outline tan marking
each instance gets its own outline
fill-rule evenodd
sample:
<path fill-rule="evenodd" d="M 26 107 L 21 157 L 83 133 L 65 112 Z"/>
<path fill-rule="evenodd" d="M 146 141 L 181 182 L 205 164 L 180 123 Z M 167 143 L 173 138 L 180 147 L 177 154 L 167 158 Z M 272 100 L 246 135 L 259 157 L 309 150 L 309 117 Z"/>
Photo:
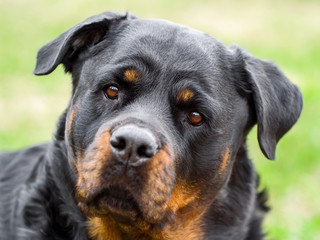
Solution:
<path fill-rule="evenodd" d="M 226 148 L 222 154 L 222 160 L 219 167 L 218 173 L 221 174 L 225 172 L 227 166 L 228 166 L 230 158 L 230 149 L 228 148 Z"/>
<path fill-rule="evenodd" d="M 134 83 L 138 81 L 139 80 L 139 76 L 137 70 L 133 69 L 129 69 L 125 71 L 124 74 L 124 80 L 128 82 L 132 82 Z"/>
<path fill-rule="evenodd" d="M 194 97 L 194 93 L 190 90 L 189 89 L 185 89 L 181 91 L 180 91 L 177 96 L 177 101 L 188 102 Z"/>
<path fill-rule="evenodd" d="M 174 191 L 173 191 L 169 202 L 168 203 L 168 207 L 174 212 L 188 205 L 190 202 L 195 200 L 197 196 L 197 194 L 196 190 L 193 190 L 192 187 L 187 187 L 183 184 L 176 184 Z"/>
<path fill-rule="evenodd" d="M 114 219 L 110 216 L 107 216 L 103 218 L 96 217 L 90 218 L 88 223 L 89 231 L 89 235 L 92 239 L 99 240 L 122 240 L 121 232 L 120 231 Z"/>
<path fill-rule="evenodd" d="M 182 218 L 177 219 L 174 223 L 169 226 L 169 228 L 164 229 L 162 235 L 164 237 L 163 239 L 167 240 L 171 239 L 178 240 L 204 240 L 204 231 L 202 221 L 202 215 L 198 215 L 200 216 L 196 216 L 191 220 L 186 221 Z"/>
<path fill-rule="evenodd" d="M 85 156 L 84 155 L 85 160 L 84 162 L 82 158 L 77 161 L 77 165 L 78 175 L 76 187 L 77 187 L 77 194 L 78 200 L 80 200 L 87 197 L 91 190 L 93 190 L 99 187 L 103 184 L 103 180 L 101 176 L 103 172 L 111 161 L 111 155 L 112 155 L 110 147 L 108 143 L 110 138 L 110 131 L 108 130 L 101 134 L 97 142 L 93 143 L 93 145 L 89 147 L 89 150 Z"/>
<path fill-rule="evenodd" d="M 158 220 L 162 218 L 167 204 L 174 186 L 174 174 L 173 170 L 174 166 L 174 162 L 170 155 L 169 150 L 165 147 L 159 151 L 152 160 L 147 162 L 144 167 L 141 173 L 144 178 L 144 185 L 139 200 L 144 207 L 142 211 L 145 217 L 149 218 L 149 217 L 155 220 Z"/>
<path fill-rule="evenodd" d="M 69 114 L 67 124 L 67 132 L 69 136 L 71 133 L 72 128 L 74 120 L 76 113 L 76 106 L 73 106 Z"/>
<path fill-rule="evenodd" d="M 170 225 L 163 230 L 163 235 L 167 237 L 164 239 L 191 240 L 199 240 L 203 239 L 202 216 L 205 211 L 209 205 L 205 204 L 200 204 L 200 187 L 190 185 L 178 180 L 173 191 L 170 199 L 168 203 L 168 209 L 175 213 L 176 217 L 175 221 Z"/>
<path fill-rule="evenodd" d="M 71 147 L 73 143 L 72 138 L 72 130 L 74 122 L 75 116 L 76 116 L 77 106 L 75 105 L 74 104 L 71 108 L 71 109 L 68 114 L 66 122 L 66 141 L 67 145 L 68 157 L 69 158 L 73 168 L 76 172 L 77 174 L 76 157 L 77 159 L 76 155 L 82 155 L 82 152 L 78 149 L 76 148 L 74 149 Z"/>

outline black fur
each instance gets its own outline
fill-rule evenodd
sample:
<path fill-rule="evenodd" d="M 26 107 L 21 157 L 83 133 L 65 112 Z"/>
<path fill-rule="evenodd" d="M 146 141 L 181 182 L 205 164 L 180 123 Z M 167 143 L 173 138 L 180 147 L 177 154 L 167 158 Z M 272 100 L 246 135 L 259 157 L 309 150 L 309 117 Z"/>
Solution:
<path fill-rule="evenodd" d="M 263 238 L 262 222 L 264 213 L 268 211 L 265 192 L 257 192 L 258 179 L 246 150 L 246 137 L 254 124 L 258 123 L 258 139 L 262 150 L 267 158 L 274 159 L 276 143 L 289 130 L 299 117 L 302 107 L 302 98 L 299 89 L 289 81 L 274 64 L 255 58 L 237 46 L 227 47 L 210 36 L 189 28 L 164 21 L 139 19 L 130 14 L 124 15 L 106 12 L 88 19 L 67 31 L 39 50 L 37 63 L 34 73 L 38 75 L 50 74 L 60 63 L 64 64 L 66 71 L 72 73 L 73 93 L 69 106 L 60 118 L 55 138 L 52 142 L 30 148 L 14 153 L 4 153 L 0 157 L 0 239 L 87 239 L 96 237 L 90 230 L 88 223 L 92 217 L 101 217 L 106 212 L 119 226 L 121 239 L 171 239 L 168 234 L 176 231 L 175 239 L 239 239 L 255 240 Z M 135 143 L 149 139 L 139 155 L 123 161 L 121 142 L 105 142 L 106 147 L 98 144 L 109 128 L 112 137 L 125 131 Z M 177 211 L 166 207 L 177 185 L 181 181 L 193 190 L 196 197 L 185 206 Z M 189 236 L 184 236 L 177 222 L 186 220 L 189 212 L 197 211 L 196 205 L 202 210 L 200 215 L 192 215 L 191 221 L 199 221 L 199 225 L 193 227 Z M 99 169 L 101 175 L 88 178 L 80 167 L 91 161 L 98 165 L 108 163 L 107 167 Z M 199 126 L 192 125 L 187 115 L 191 112 L 199 112 L 204 119 Z M 119 94 L 115 100 L 105 96 L 105 90 L 110 86 L 118 86 Z M 125 81 L 123 73 L 129 69 L 135 69 L 138 73 L 134 81 Z M 102 160 L 98 156 L 101 149 L 107 152 L 110 144 L 112 156 Z M 181 91 L 186 89 L 194 95 L 183 100 L 177 97 Z M 155 193 L 146 204 L 141 196 L 148 196 L 144 189 L 149 189 Z M 111 205 L 121 209 L 129 209 L 133 214 L 113 212 Z M 155 160 L 160 151 L 166 151 L 167 160 Z M 147 166 L 153 161 L 159 161 L 159 170 Z M 135 230 L 122 231 L 121 224 L 126 224 Z M 154 177 L 156 190 L 146 180 Z M 108 207 L 103 208 L 97 206 L 103 200 Z M 85 195 L 80 192 L 82 188 L 86 190 Z M 136 131 L 131 137 L 129 130 Z M 150 171 L 155 171 L 154 175 L 148 175 Z M 102 180 L 100 186 L 93 185 Z M 152 151 L 145 149 L 155 146 Z M 162 200 L 155 200 L 155 195 Z M 88 183 L 94 187 L 87 188 Z M 119 202 L 113 202 L 115 197 Z"/>

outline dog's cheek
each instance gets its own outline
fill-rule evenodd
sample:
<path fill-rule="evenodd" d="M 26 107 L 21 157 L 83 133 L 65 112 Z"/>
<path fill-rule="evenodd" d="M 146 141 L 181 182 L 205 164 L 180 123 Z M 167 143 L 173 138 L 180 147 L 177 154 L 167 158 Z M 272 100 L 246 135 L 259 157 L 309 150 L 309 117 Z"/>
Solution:
<path fill-rule="evenodd" d="M 220 154 L 217 154 L 218 158 L 215 160 L 216 164 L 212 173 L 211 174 L 211 178 L 207 180 L 207 187 L 204 187 L 205 191 L 210 192 L 212 197 L 210 198 L 215 199 L 219 193 L 219 192 L 224 185 L 228 180 L 231 173 L 232 165 L 232 152 L 230 148 L 226 147 L 221 150 L 220 149 Z"/>
<path fill-rule="evenodd" d="M 208 179 L 207 183 L 203 188 L 204 192 L 207 197 L 207 198 L 212 200 L 211 203 L 214 202 L 220 193 L 221 189 L 228 183 L 232 169 L 233 164 L 232 159 L 232 150 L 228 147 L 227 147 L 222 150 L 218 156 L 220 157 L 214 161 L 217 161 L 217 167 L 212 174 L 212 176 L 210 180 Z"/>
<path fill-rule="evenodd" d="M 182 181 L 178 180 L 172 193 L 170 200 L 167 205 L 171 212 L 177 213 L 177 212 L 182 210 L 183 209 L 191 203 L 196 201 L 199 197 L 200 189 L 199 187 L 184 183 Z"/>
<path fill-rule="evenodd" d="M 84 111 L 79 106 L 79 104 L 75 104 L 71 106 L 67 116 L 66 122 L 65 133 L 65 139 L 66 145 L 68 152 L 69 161 L 74 169 L 78 174 L 82 159 L 84 158 L 87 146 L 84 144 L 83 140 L 89 138 L 86 135 L 87 132 L 92 132 L 87 129 L 88 124 L 85 122 L 87 118 L 84 118 L 86 112 L 82 112 Z"/>
<path fill-rule="evenodd" d="M 108 161 L 111 157 L 112 153 L 109 145 L 105 143 L 109 142 L 110 136 L 110 131 L 108 130 L 101 134 L 98 140 L 89 147 L 87 152 L 83 158 L 77 160 L 78 179 L 76 183 L 78 200 L 80 201 L 85 200 L 92 194 L 91 191 L 93 190 L 95 191 L 100 188 L 104 186 L 102 180 L 103 179 L 101 176 L 106 168 L 108 167 L 109 161 Z"/>
<path fill-rule="evenodd" d="M 162 219 L 165 214 L 165 210 L 167 205 L 168 200 L 170 197 L 174 187 L 175 179 L 174 160 L 166 147 L 158 152 L 154 158 L 145 165 L 141 173 L 143 177 L 143 187 L 141 191 L 140 201 L 142 210 L 145 218 L 152 222 L 156 222 Z"/>
<path fill-rule="evenodd" d="M 195 204 L 199 205 L 197 214 L 203 210 L 204 210 L 206 206 L 210 205 L 219 193 L 219 191 L 225 182 L 228 177 L 231 164 L 231 149 L 227 147 L 222 150 L 219 158 L 214 161 L 218 162 L 213 166 L 208 168 L 206 172 L 203 171 L 203 176 L 197 177 L 203 181 L 201 181 L 194 179 L 192 180 L 193 184 L 191 183 L 186 183 L 182 180 L 177 182 L 170 201 L 168 205 L 171 210 L 174 211 L 180 210 L 188 206 L 194 206 Z"/>

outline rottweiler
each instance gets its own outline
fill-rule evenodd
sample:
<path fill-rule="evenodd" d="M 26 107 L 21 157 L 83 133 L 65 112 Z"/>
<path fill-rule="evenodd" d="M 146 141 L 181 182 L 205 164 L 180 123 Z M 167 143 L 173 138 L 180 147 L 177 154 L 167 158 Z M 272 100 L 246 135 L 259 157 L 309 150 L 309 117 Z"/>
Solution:
<path fill-rule="evenodd" d="M 48 239 L 147 240 L 219 240 L 264 239 L 264 232 L 261 226 L 264 213 L 268 210 L 266 194 L 257 190 L 258 178 L 252 162 L 248 157 L 245 138 L 256 123 L 259 145 L 264 155 L 269 159 L 274 159 L 277 141 L 296 123 L 302 109 L 302 96 L 298 88 L 288 80 L 275 64 L 255 58 L 237 45 L 227 46 L 205 33 L 163 20 L 141 19 L 129 13 L 125 14 L 106 12 L 89 18 L 68 30 L 39 50 L 34 75 L 45 75 L 51 73 L 60 64 L 64 64 L 65 70 L 72 75 L 72 96 L 68 106 L 60 118 L 53 141 L 17 152 L 1 154 L 0 165 L 0 239 Z"/>

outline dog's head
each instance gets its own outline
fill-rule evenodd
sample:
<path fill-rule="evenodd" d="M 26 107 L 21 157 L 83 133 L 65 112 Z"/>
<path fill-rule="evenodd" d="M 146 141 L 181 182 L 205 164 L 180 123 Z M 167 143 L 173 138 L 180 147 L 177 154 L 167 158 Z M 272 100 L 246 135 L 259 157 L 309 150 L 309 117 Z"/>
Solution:
<path fill-rule="evenodd" d="M 215 39 L 201 32 L 165 21 L 140 19 L 130 15 L 122 16 L 108 12 L 90 18 L 70 29 L 39 50 L 35 74 L 39 75 L 50 74 L 61 62 L 73 78 L 73 93 L 66 119 L 65 130 L 65 138 L 70 162 L 77 176 L 76 190 L 78 203 L 87 215 L 96 217 L 111 216 L 114 221 L 147 228 L 148 224 L 165 223 L 184 214 L 184 218 L 199 216 L 212 204 L 222 186 L 228 181 L 239 149 L 244 147 L 246 136 L 254 124 L 258 124 L 258 138 L 261 149 L 267 158 L 273 159 L 277 141 L 291 128 L 300 114 L 302 106 L 302 98 L 298 89 L 271 63 L 255 58 L 236 46 L 227 47 Z"/>

